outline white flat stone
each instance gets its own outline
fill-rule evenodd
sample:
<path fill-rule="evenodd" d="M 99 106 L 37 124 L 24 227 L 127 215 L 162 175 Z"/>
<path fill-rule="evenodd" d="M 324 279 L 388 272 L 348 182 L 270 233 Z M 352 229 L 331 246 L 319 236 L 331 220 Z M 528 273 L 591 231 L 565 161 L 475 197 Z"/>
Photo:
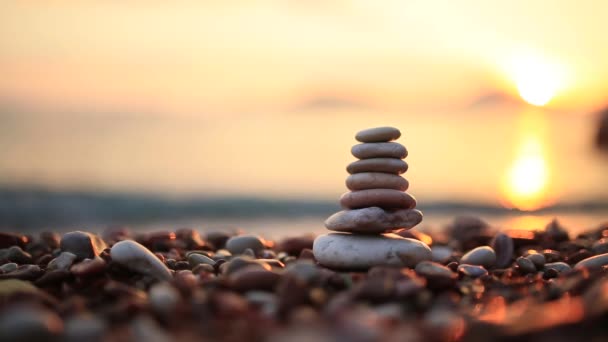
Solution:
<path fill-rule="evenodd" d="M 115 262 L 133 271 L 148 275 L 156 278 L 160 280 L 170 281 L 173 277 L 170 271 L 152 252 L 142 245 L 132 240 L 125 240 L 117 243 L 111 248 L 110 254 L 113 262 Z"/>
<path fill-rule="evenodd" d="M 423 215 L 419 210 L 414 209 L 384 210 L 378 207 L 369 207 L 367 208 L 340 211 L 334 214 L 325 221 L 325 227 L 330 230 L 345 232 L 374 233 L 381 233 L 393 231 L 397 229 L 408 229 L 413 227 L 422 221 Z"/>
<path fill-rule="evenodd" d="M 431 259 L 431 251 L 429 247 L 420 241 L 401 237 L 395 234 L 369 235 L 359 235 L 344 233 L 330 233 L 316 238 L 313 245 L 313 252 L 317 261 L 324 266 L 337 269 L 367 269 L 374 266 L 383 265 L 405 267 L 414 267 L 418 262 Z"/>

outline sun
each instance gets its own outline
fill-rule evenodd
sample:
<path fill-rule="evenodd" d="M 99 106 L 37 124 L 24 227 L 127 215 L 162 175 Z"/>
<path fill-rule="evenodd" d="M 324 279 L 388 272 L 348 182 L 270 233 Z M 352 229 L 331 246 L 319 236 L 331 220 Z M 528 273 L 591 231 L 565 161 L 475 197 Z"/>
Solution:
<path fill-rule="evenodd" d="M 563 71 L 557 64 L 547 59 L 534 54 L 524 54 L 511 58 L 507 71 L 513 80 L 519 94 L 523 100 L 530 104 L 537 106 L 543 106 L 549 103 L 561 88 L 563 84 Z"/>

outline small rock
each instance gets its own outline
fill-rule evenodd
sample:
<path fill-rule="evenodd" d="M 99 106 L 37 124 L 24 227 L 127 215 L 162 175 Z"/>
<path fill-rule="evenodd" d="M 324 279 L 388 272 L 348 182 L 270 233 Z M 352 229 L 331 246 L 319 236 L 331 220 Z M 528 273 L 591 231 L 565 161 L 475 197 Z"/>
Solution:
<path fill-rule="evenodd" d="M 407 157 L 408 153 L 406 148 L 402 145 L 398 143 L 392 142 L 380 142 L 378 143 L 365 143 L 354 145 L 351 149 L 352 155 L 359 159 L 380 158 L 394 158 L 403 159 Z"/>
<path fill-rule="evenodd" d="M 378 207 L 369 207 L 367 208 L 340 211 L 334 214 L 325 221 L 326 228 L 330 230 L 346 232 L 379 233 L 389 232 L 396 229 L 403 228 L 408 229 L 413 227 L 422 221 L 422 213 L 417 209 L 384 210 Z"/>
<path fill-rule="evenodd" d="M 268 270 L 272 270 L 271 266 L 264 262 L 259 261 L 250 257 L 243 256 L 239 256 L 241 257 L 236 257 L 232 259 L 228 262 L 221 265 L 220 269 L 223 274 L 229 275 L 244 267 L 253 266 L 259 269 Z"/>
<path fill-rule="evenodd" d="M 409 186 L 409 182 L 404 178 L 400 176 L 387 173 L 373 172 L 367 172 L 363 173 L 351 174 L 346 180 L 346 187 L 352 191 L 372 189 L 392 189 L 402 191 L 406 191 Z"/>
<path fill-rule="evenodd" d="M 170 271 L 155 255 L 142 245 L 132 240 L 125 240 L 117 243 L 112 247 L 110 253 L 113 261 L 133 271 L 151 276 L 159 280 L 164 280 L 168 281 L 172 279 L 172 275 Z"/>
<path fill-rule="evenodd" d="M 279 251 L 285 252 L 290 255 L 299 255 L 303 249 L 312 249 L 313 243 L 314 243 L 315 235 L 311 234 L 307 234 L 301 236 L 286 238 L 280 241 L 277 246 L 276 250 Z"/>
<path fill-rule="evenodd" d="M 21 265 L 15 270 L 9 273 L 4 274 L 0 274 L 0 279 L 13 279 L 28 280 L 32 281 L 37 279 L 43 275 L 44 273 L 38 265 Z"/>
<path fill-rule="evenodd" d="M 259 290 L 272 291 L 278 283 L 281 277 L 280 274 L 268 270 L 257 268 L 259 267 L 246 266 L 230 274 L 228 280 L 231 288 L 237 291 L 244 292 L 252 290 Z"/>
<path fill-rule="evenodd" d="M 496 267 L 501 268 L 508 267 L 511 263 L 513 257 L 514 247 L 513 239 L 506 234 L 502 233 L 497 233 L 492 241 L 490 245 L 494 250 L 496 254 Z"/>
<path fill-rule="evenodd" d="M 592 247 L 592 252 L 597 255 L 597 254 L 601 254 L 608 253 L 608 238 L 602 238 L 594 243 Z"/>
<path fill-rule="evenodd" d="M 554 270 L 560 273 L 571 270 L 571 267 L 567 264 L 564 262 L 555 262 L 551 263 L 546 263 L 544 267 L 545 270 Z"/>
<path fill-rule="evenodd" d="M 177 289 L 170 284 L 165 282 L 162 282 L 155 284 L 150 288 L 149 295 L 149 299 L 152 310 L 156 313 L 163 317 L 167 317 L 174 313 L 179 304 L 181 298 L 180 294 Z"/>
<path fill-rule="evenodd" d="M 31 294 L 39 292 L 39 289 L 30 282 L 16 279 L 7 279 L 5 280 L 0 280 L 0 299 L 11 296 L 15 294 L 22 293 Z"/>
<path fill-rule="evenodd" d="M 422 260 L 431 260 L 431 250 L 427 245 L 419 241 L 400 237 L 394 234 L 372 235 L 355 235 L 343 233 L 331 233 L 317 237 L 314 243 L 313 252 L 316 260 L 324 266 L 343 269 L 367 269 L 373 266 L 382 265 L 391 265 L 405 267 L 412 267 Z"/>
<path fill-rule="evenodd" d="M 216 262 L 212 259 L 204 255 L 195 253 L 190 253 L 187 258 L 190 266 L 192 268 L 200 264 L 208 264 L 212 266 L 215 265 Z"/>
<path fill-rule="evenodd" d="M 60 244 L 61 236 L 55 232 L 51 232 L 45 231 L 46 232 L 41 232 L 39 235 L 41 240 L 46 246 L 52 250 L 57 249 L 59 248 Z"/>
<path fill-rule="evenodd" d="M 1 269 L 2 273 L 7 273 L 11 272 L 15 270 L 19 267 L 19 265 L 15 263 L 7 263 L 1 266 L 0 267 L 0 271 Z"/>
<path fill-rule="evenodd" d="M 416 205 L 416 199 L 411 195 L 401 191 L 389 189 L 370 189 L 364 190 L 344 193 L 339 200 L 342 207 L 350 209 L 357 209 L 371 207 L 378 207 L 388 209 L 413 209 Z"/>
<path fill-rule="evenodd" d="M 24 235 L 16 233 L 4 232 L 0 232 L 0 248 L 8 248 L 12 246 L 18 246 L 24 248 L 29 241 L 28 237 Z"/>
<path fill-rule="evenodd" d="M 230 253 L 235 254 L 239 254 L 243 253 L 246 249 L 250 249 L 256 252 L 263 250 L 265 246 L 263 239 L 256 235 L 240 235 L 229 238 L 226 243 L 226 248 Z"/>
<path fill-rule="evenodd" d="M 545 256 L 544 255 L 533 250 L 530 250 L 526 252 L 525 258 L 530 260 L 535 266 L 537 270 L 543 269 L 544 266 L 546 262 Z"/>
<path fill-rule="evenodd" d="M 381 142 L 387 142 L 398 139 L 401 135 L 401 132 L 397 128 L 385 126 L 386 127 L 379 127 L 367 129 L 358 132 L 355 137 L 356 140 L 364 143 Z"/>
<path fill-rule="evenodd" d="M 87 341 L 88 342 L 99 342 L 103 341 L 106 328 L 105 322 L 101 319 L 92 315 L 78 315 L 76 316 L 71 316 L 65 320 L 65 331 L 63 336 L 66 341 L 73 342 Z"/>
<path fill-rule="evenodd" d="M 477 278 L 488 274 L 487 270 L 482 266 L 475 265 L 461 264 L 457 267 L 457 272 L 460 274 L 473 278 Z"/>
<path fill-rule="evenodd" d="M 6 252 L 6 259 L 12 262 L 14 262 L 18 264 L 27 264 L 32 263 L 32 256 L 28 253 L 22 250 L 21 247 L 17 246 L 11 246 Z"/>
<path fill-rule="evenodd" d="M 435 262 L 429 261 L 422 261 L 416 265 L 415 269 L 416 273 L 422 276 L 427 277 L 444 277 L 448 278 L 455 279 L 456 275 L 447 267 Z"/>
<path fill-rule="evenodd" d="M 92 259 L 85 259 L 79 263 L 73 265 L 70 270 L 73 274 L 77 276 L 84 277 L 102 273 L 105 271 L 107 264 L 105 260 L 98 256 Z"/>
<path fill-rule="evenodd" d="M 367 172 L 380 172 L 399 175 L 405 173 L 408 169 L 408 164 L 404 161 L 400 159 L 390 158 L 372 158 L 368 159 L 358 160 L 351 163 L 347 166 L 347 173 L 352 174 Z"/>
<path fill-rule="evenodd" d="M 516 259 L 516 263 L 519 268 L 520 271 L 524 274 L 533 273 L 537 271 L 535 264 L 529 259 L 528 259 L 524 257 L 519 257 Z"/>
<path fill-rule="evenodd" d="M 461 259 L 461 263 L 465 264 L 478 265 L 483 266 L 487 269 L 491 268 L 495 264 L 496 260 L 496 255 L 494 251 L 491 247 L 487 246 L 480 246 L 466 253 Z"/>
<path fill-rule="evenodd" d="M 447 246 L 443 246 L 440 245 L 431 247 L 432 255 L 432 260 L 439 263 L 444 264 L 450 259 L 453 253 L 453 249 Z"/>
<path fill-rule="evenodd" d="M 575 269 L 586 268 L 592 269 L 595 268 L 600 268 L 603 266 L 608 265 L 608 253 L 604 253 L 606 254 L 601 254 L 590 257 L 578 262 L 574 267 Z"/>
<path fill-rule="evenodd" d="M 59 256 L 49 262 L 47 266 L 47 271 L 50 270 L 68 270 L 73 263 L 76 259 L 77 258 L 75 254 L 68 252 L 62 252 Z"/>
<path fill-rule="evenodd" d="M 100 237 L 90 233 L 79 231 L 73 231 L 75 232 L 65 233 L 61 240 L 60 245 L 61 250 L 75 254 L 79 260 L 87 258 L 93 258 L 106 248 L 105 242 Z"/>
<path fill-rule="evenodd" d="M 59 341 L 61 335 L 63 331 L 63 323 L 60 317 L 54 313 L 40 308 L 25 306 L 17 306 L 4 311 L 0 317 L 0 341 L 22 342 L 31 341 Z"/>

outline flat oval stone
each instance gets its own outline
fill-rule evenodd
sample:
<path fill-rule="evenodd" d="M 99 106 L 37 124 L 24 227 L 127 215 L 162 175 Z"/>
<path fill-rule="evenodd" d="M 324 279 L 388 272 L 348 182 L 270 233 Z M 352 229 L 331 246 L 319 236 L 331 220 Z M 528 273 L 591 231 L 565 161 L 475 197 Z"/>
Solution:
<path fill-rule="evenodd" d="M 386 142 L 398 139 L 401 135 L 401 132 L 397 128 L 386 126 L 382 127 L 377 127 L 363 130 L 358 132 L 355 137 L 356 140 L 362 142 L 366 143 L 373 142 Z"/>
<path fill-rule="evenodd" d="M 496 255 L 494 251 L 491 247 L 487 246 L 482 246 L 475 248 L 463 255 L 461 259 L 461 263 L 464 264 L 478 265 L 483 266 L 487 269 L 491 267 L 495 264 L 496 260 Z"/>
<path fill-rule="evenodd" d="M 264 249 L 264 242 L 259 236 L 255 235 L 240 235 L 229 238 L 226 243 L 226 248 L 230 253 L 235 254 L 242 254 L 246 249 L 250 249 L 254 251 L 254 252 L 258 252 Z"/>
<path fill-rule="evenodd" d="M 409 186 L 409 182 L 404 178 L 400 176 L 386 173 L 370 172 L 360 173 L 350 175 L 346 180 L 346 184 L 347 188 L 354 191 L 358 190 L 375 189 L 392 189 L 402 191 L 406 191 Z"/>
<path fill-rule="evenodd" d="M 559 273 L 565 272 L 571 270 L 571 268 L 567 263 L 563 262 L 553 262 L 551 263 L 546 263 L 544 267 L 545 270 L 553 269 Z"/>
<path fill-rule="evenodd" d="M 371 267 L 385 265 L 389 266 L 412 267 L 422 261 L 431 259 L 431 250 L 427 245 L 417 240 L 400 237 L 394 234 L 370 235 L 359 235 L 344 233 L 330 233 L 316 237 L 313 247 L 314 256 L 319 263 L 327 267 L 339 269 L 367 269 Z"/>
<path fill-rule="evenodd" d="M 460 264 L 457 269 L 457 273 L 473 278 L 477 278 L 488 274 L 487 270 L 482 266 L 465 264 Z"/>
<path fill-rule="evenodd" d="M 370 207 L 366 208 L 340 211 L 334 214 L 325 221 L 325 227 L 330 230 L 345 232 L 376 233 L 383 233 L 402 228 L 408 229 L 413 227 L 422 221 L 423 215 L 419 210 L 414 209 L 384 210 L 378 207 Z"/>
<path fill-rule="evenodd" d="M 346 169 L 349 174 L 353 174 L 367 172 L 378 172 L 394 174 L 400 174 L 405 173 L 408 169 L 408 164 L 404 161 L 400 159 L 392 158 L 371 158 L 369 159 L 364 159 L 355 161 L 349 164 Z"/>
<path fill-rule="evenodd" d="M 592 269 L 593 268 L 599 268 L 603 266 L 608 265 L 608 253 L 604 253 L 606 254 L 601 254 L 590 257 L 578 262 L 574 267 L 575 269 L 586 268 Z"/>
<path fill-rule="evenodd" d="M 345 193 L 341 196 L 340 203 L 342 207 L 350 209 L 356 209 L 370 207 L 379 207 L 387 209 L 395 208 L 410 209 L 415 208 L 416 204 L 415 198 L 407 193 L 401 191 L 390 189 L 369 189 Z"/>
<path fill-rule="evenodd" d="M 58 257 L 55 258 L 48 263 L 47 267 L 47 271 L 50 270 L 68 270 L 72 264 L 73 264 L 77 257 L 75 254 L 68 252 L 61 252 Z"/>
<path fill-rule="evenodd" d="M 394 158 L 403 159 L 407 157 L 408 153 L 405 147 L 399 143 L 391 142 L 385 142 L 383 143 L 364 143 L 355 145 L 351 148 L 351 152 L 353 156 L 360 159 L 377 158 Z"/>
<path fill-rule="evenodd" d="M 112 246 L 110 253 L 112 261 L 134 271 L 151 276 L 159 280 L 164 280 L 168 281 L 173 278 L 169 269 L 149 250 L 142 245 L 132 240 L 123 240 Z"/>

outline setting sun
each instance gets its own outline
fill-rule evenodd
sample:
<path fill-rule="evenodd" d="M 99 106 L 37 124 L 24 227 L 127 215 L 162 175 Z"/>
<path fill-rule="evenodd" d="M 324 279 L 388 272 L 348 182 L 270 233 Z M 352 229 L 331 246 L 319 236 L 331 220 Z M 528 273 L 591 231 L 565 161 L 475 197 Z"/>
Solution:
<path fill-rule="evenodd" d="M 507 175 L 505 196 L 510 205 L 522 210 L 533 210 L 538 208 L 543 205 L 545 200 L 544 194 L 548 181 L 548 169 L 546 161 L 542 154 L 541 147 L 538 141 L 531 139 L 523 144 L 519 155 L 510 168 Z"/>
<path fill-rule="evenodd" d="M 553 98 L 563 85 L 563 72 L 557 64 L 533 54 L 516 56 L 509 62 L 508 71 L 514 83 L 521 98 L 530 104 L 537 106 L 544 106 Z"/>

